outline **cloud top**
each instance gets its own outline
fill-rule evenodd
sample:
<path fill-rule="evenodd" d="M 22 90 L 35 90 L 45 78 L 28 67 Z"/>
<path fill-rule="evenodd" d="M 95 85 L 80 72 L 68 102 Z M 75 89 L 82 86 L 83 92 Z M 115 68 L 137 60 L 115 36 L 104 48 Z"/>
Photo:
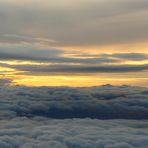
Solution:
<path fill-rule="evenodd" d="M 23 148 L 42 148 L 40 147 L 48 148 L 49 146 L 53 148 L 72 148 L 76 147 L 83 148 L 104 148 L 102 147 L 111 148 L 130 148 L 141 147 L 146 148 L 148 145 L 148 126 L 147 122 L 148 116 L 148 90 L 145 88 L 126 86 L 127 85 L 119 86 L 113 86 L 109 84 L 97 87 L 81 88 L 59 87 L 40 87 L 8 86 L 0 85 L 0 147 L 5 148 L 14 148 L 18 147 Z M 0 80 L 5 84 L 8 80 Z M 111 119 L 109 120 L 99 120 L 101 119 Z"/>
<path fill-rule="evenodd" d="M 105 85 L 105 86 L 85 88 L 78 88 L 56 87 L 25 87 L 19 86 L 1 87 L 0 92 L 1 90 L 1 95 L 0 108 L 1 112 L 0 114 L 0 118 L 10 118 L 23 116 L 26 117 L 34 117 L 38 116 L 45 117 L 61 119 L 70 118 L 84 118 L 89 117 L 87 118 L 108 119 L 148 119 L 148 96 L 147 89 L 136 87 L 123 86 L 117 87 L 109 85 Z"/>
<path fill-rule="evenodd" d="M 102 147 L 111 148 L 137 148 L 141 147 L 146 148 L 148 145 L 148 130 L 147 121 L 143 121 L 119 120 L 103 120 L 79 119 L 53 120 L 45 118 L 37 117 L 33 119 L 23 118 L 17 118 L 10 120 L 4 120 L 0 122 L 0 147 L 11 148 L 9 147 L 16 148 L 14 147 L 27 148 L 49 148 L 49 146 L 53 148 L 72 148 L 76 147 L 83 148 L 104 148 Z"/>

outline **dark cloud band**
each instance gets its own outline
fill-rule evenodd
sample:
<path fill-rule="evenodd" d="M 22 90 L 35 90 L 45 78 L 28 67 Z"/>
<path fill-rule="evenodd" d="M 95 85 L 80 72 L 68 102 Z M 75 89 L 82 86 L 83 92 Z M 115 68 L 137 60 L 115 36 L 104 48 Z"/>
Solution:
<path fill-rule="evenodd" d="M 90 66 L 68 65 L 56 65 L 58 64 L 52 65 L 45 65 L 47 66 L 41 65 L 16 65 L 2 64 L 1 62 L 0 66 L 3 67 L 5 67 L 15 69 L 19 71 L 21 71 L 31 73 L 64 73 L 115 73 L 132 72 L 147 71 L 148 69 L 148 65 L 120 65 L 116 66 L 112 65 L 96 66 Z"/>

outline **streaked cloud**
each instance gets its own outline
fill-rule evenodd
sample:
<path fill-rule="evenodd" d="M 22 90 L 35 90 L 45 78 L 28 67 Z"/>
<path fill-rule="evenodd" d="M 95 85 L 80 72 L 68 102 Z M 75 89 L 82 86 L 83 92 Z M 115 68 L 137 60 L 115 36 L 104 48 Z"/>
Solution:
<path fill-rule="evenodd" d="M 25 76 L 30 75 L 35 77 L 39 75 L 49 75 L 53 74 L 57 76 L 61 74 L 61 76 L 70 74 L 72 78 L 75 75 L 91 75 L 102 73 L 105 75 L 113 73 L 120 75 L 119 73 L 123 73 L 121 79 L 126 79 L 125 74 L 134 73 L 135 78 L 139 77 L 139 73 L 143 73 L 140 79 L 147 79 L 147 75 L 148 53 L 146 47 L 147 47 L 148 35 L 147 29 L 148 23 L 147 16 L 148 18 L 148 4 L 147 0 L 123 0 L 76 0 L 71 0 L 70 2 L 67 0 L 56 1 L 22 0 L 23 1 L 15 0 L 0 0 L 0 20 L 1 24 L 0 29 L 0 59 L 1 77 L 5 76 L 5 77 L 16 80 L 21 77 L 25 79 Z M 106 76 L 106 80 L 111 77 Z"/>
<path fill-rule="evenodd" d="M 58 64 L 52 65 L 19 65 L 12 65 L 0 63 L 1 68 L 2 67 L 5 67 L 15 69 L 19 71 L 33 73 L 35 74 L 37 71 L 38 75 L 40 72 L 41 74 L 46 73 L 74 73 L 76 74 L 83 73 L 81 74 L 86 73 L 119 73 L 124 72 L 122 73 L 129 72 L 137 72 L 144 71 L 148 70 L 148 64 L 144 65 L 111 65 L 97 66 L 75 65 L 56 65 Z"/>
<path fill-rule="evenodd" d="M 40 49 L 42 48 L 35 49 L 37 48 L 33 46 L 29 46 L 23 45 L 25 46 L 0 46 L 0 60 L 11 60 L 30 61 L 42 62 L 65 63 L 73 63 L 88 64 L 107 63 L 118 63 L 122 61 L 143 61 L 148 60 L 148 54 L 146 53 L 123 53 L 103 54 L 74 54 L 71 56 L 68 52 L 61 49 L 52 48 L 48 49 Z"/>

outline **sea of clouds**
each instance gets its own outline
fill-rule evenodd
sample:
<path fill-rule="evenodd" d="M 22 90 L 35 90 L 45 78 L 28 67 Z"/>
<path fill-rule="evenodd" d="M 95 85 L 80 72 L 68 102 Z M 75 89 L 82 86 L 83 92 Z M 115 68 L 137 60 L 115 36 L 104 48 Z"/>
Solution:
<path fill-rule="evenodd" d="M 33 117 L 38 116 L 52 118 L 60 119 L 75 118 L 83 118 L 112 119 L 148 119 L 148 89 L 138 87 L 122 86 L 116 86 L 106 85 L 98 87 L 82 88 L 55 87 L 35 87 L 13 86 L 6 85 L 0 87 L 0 119 L 6 118 L 23 117 Z"/>
<path fill-rule="evenodd" d="M 0 148 L 135 148 L 133 147 L 140 148 L 148 148 L 148 121 L 126 120 L 114 120 L 82 119 L 67 119 L 61 120 L 37 117 L 31 119 L 24 117 L 16 118 L 9 120 L 2 120 L 0 123 Z"/>
<path fill-rule="evenodd" d="M 127 85 L 119 86 L 105 85 L 97 87 L 81 88 L 59 87 L 35 87 L 15 86 L 9 85 L 10 80 L 1 80 L 0 87 L 0 148 L 132 148 L 136 147 L 138 148 L 148 148 L 148 89 L 146 88 L 126 86 Z"/>

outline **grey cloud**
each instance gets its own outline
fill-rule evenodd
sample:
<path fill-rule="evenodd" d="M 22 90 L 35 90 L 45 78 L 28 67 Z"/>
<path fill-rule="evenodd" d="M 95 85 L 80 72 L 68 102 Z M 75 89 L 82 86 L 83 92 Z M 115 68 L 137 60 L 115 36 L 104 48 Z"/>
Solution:
<path fill-rule="evenodd" d="M 111 54 L 113 55 L 104 54 L 104 56 L 109 57 L 115 58 L 128 60 L 137 61 L 148 60 L 148 54 L 140 53 L 120 53 L 116 54 Z"/>
<path fill-rule="evenodd" d="M 34 46 L 28 46 L 25 45 L 21 46 L 0 46 L 0 60 L 23 60 L 28 61 L 26 60 L 31 61 L 48 61 L 49 59 L 50 58 L 58 56 L 64 53 L 64 51 L 57 49 L 51 49 L 53 48 L 47 49 L 41 49 L 40 47 L 40 49 Z"/>
<path fill-rule="evenodd" d="M 18 147 L 23 148 L 29 147 L 30 148 L 48 148 L 49 146 L 53 148 L 75 148 L 73 147 L 88 148 L 124 148 L 122 147 L 131 148 L 140 148 L 138 147 L 146 148 L 148 145 L 148 126 L 147 122 L 148 116 L 148 97 L 147 88 L 133 87 L 124 85 L 122 86 L 102 85 L 104 86 L 84 88 L 56 87 L 30 87 L 18 86 L 8 87 L 0 86 L 0 147 L 7 148 L 14 148 Z M 111 119 L 109 120 L 98 120 L 100 119 Z M 129 120 L 134 119 L 136 120 Z"/>
<path fill-rule="evenodd" d="M 144 61 L 148 59 L 148 55 L 143 53 L 128 53 L 110 54 L 90 55 L 89 54 L 79 55 L 75 55 L 72 57 L 65 57 L 62 55 L 67 53 L 66 52 L 58 49 L 35 49 L 31 47 L 25 49 L 25 47 L 24 46 L 21 50 L 17 45 L 17 48 L 13 47 L 12 49 L 7 47 L 8 48 L 3 48 L 6 50 L 0 50 L 0 60 L 13 60 L 28 61 L 43 62 L 47 65 L 12 65 L 1 63 L 0 64 L 1 67 L 6 67 L 26 72 L 29 74 L 34 73 L 38 74 L 47 73 L 99 73 L 101 72 L 106 73 L 110 73 L 131 72 L 135 72 L 144 71 L 148 70 L 148 66 L 147 64 L 141 65 L 126 65 L 116 64 L 125 61 Z M 51 63 L 50 66 L 46 63 Z M 83 57 L 84 58 L 79 58 L 79 56 Z M 80 64 L 78 65 L 72 65 L 74 64 Z M 87 58 L 89 57 L 87 56 L 93 56 L 91 57 Z"/>
<path fill-rule="evenodd" d="M 119 59 L 113 59 L 109 57 L 103 57 L 85 58 L 71 57 L 72 58 L 66 57 L 64 57 L 63 54 L 67 52 L 64 51 L 59 49 L 36 49 L 32 47 L 28 47 L 24 46 L 25 47 L 21 47 L 15 46 L 17 47 L 1 47 L 0 50 L 0 60 L 12 60 L 29 61 L 44 62 L 49 63 L 47 62 L 56 63 L 75 63 L 88 64 L 107 63 L 114 63 L 119 61 Z"/>
<path fill-rule="evenodd" d="M 126 53 L 122 52 L 124 53 L 120 53 L 106 54 L 77 54 L 74 56 L 78 56 L 79 58 L 79 56 L 87 58 L 89 57 L 93 57 L 98 58 L 98 57 L 103 59 L 104 58 L 114 59 L 115 61 L 115 59 L 120 61 L 121 60 L 126 60 L 137 61 L 141 61 L 148 60 L 148 54 L 146 53 L 132 53 L 132 52 L 130 53 Z"/>
<path fill-rule="evenodd" d="M 106 63 L 115 63 L 121 61 L 117 59 L 105 58 L 87 58 L 89 59 L 85 58 L 86 59 L 78 58 L 70 58 L 59 56 L 58 58 L 58 55 L 54 57 L 54 55 L 52 58 L 52 54 L 49 58 L 49 56 L 44 57 L 46 56 L 40 56 L 38 57 L 34 55 L 25 55 L 24 53 L 24 55 L 17 53 L 19 54 L 12 54 L 6 53 L 2 53 L 0 56 L 0 60 L 17 60 L 24 61 L 22 60 L 29 61 L 42 62 L 49 63 L 47 62 L 56 63 L 74 63 L 87 64 L 91 64 Z M 41 52 L 42 54 L 42 51 Z"/>
<path fill-rule="evenodd" d="M 125 86 L 117 87 L 109 85 L 104 86 L 88 88 L 82 88 L 50 87 L 37 87 L 39 88 L 29 87 L 30 88 L 20 86 L 8 87 L 1 87 L 0 92 L 1 92 L 0 111 L 0 119 L 10 119 L 16 117 L 25 117 L 30 118 L 38 116 L 44 117 L 61 119 L 70 118 L 84 118 L 89 117 L 87 118 L 106 119 L 135 119 L 139 120 L 144 119 L 148 119 L 148 97 L 147 93 L 142 93 L 148 90 L 143 88 L 137 87 L 133 87 Z"/>
<path fill-rule="evenodd" d="M 2 78 L 4 79 L 0 78 L 0 86 L 3 86 L 8 85 L 12 83 L 12 79 L 10 79 Z"/>
<path fill-rule="evenodd" d="M 14 60 L 31 61 L 42 62 L 61 63 L 71 63 L 90 64 L 113 63 L 117 63 L 121 61 L 122 60 L 142 61 L 143 61 L 148 59 L 148 54 L 140 53 L 128 53 L 110 54 L 98 54 L 100 55 L 94 54 L 96 55 L 87 54 L 73 55 L 73 57 L 64 57 L 63 54 L 65 54 L 69 53 L 61 49 L 52 48 L 44 49 L 38 48 L 35 46 L 29 46 L 24 45 L 20 46 L 0 46 L 0 60 Z M 82 58 L 78 57 L 80 56 L 84 58 Z"/>
<path fill-rule="evenodd" d="M 69 46 L 92 45 L 113 44 L 135 42 L 147 41 L 148 38 L 147 33 L 148 20 L 147 22 L 148 11 L 147 13 L 148 4 L 147 0 L 143 0 L 139 1 L 137 0 L 125 1 L 119 0 L 121 1 L 111 0 L 110 2 L 106 1 L 98 1 L 96 0 L 92 1 L 86 0 L 88 1 L 72 1 L 71 4 L 64 0 L 62 4 L 56 1 L 49 3 L 45 1 L 40 2 L 36 2 L 32 1 L 30 3 L 22 5 L 18 5 L 17 3 L 7 3 L 3 1 L 1 2 L 0 17 L 1 22 L 0 33 L 1 35 L 8 34 L 16 34 L 16 32 L 24 36 L 34 36 L 39 35 L 44 38 L 53 39 L 60 42 L 56 46 Z M 8 40 L 8 42 L 14 41 L 14 37 L 10 39 L 2 37 L 1 40 L 2 42 Z M 20 40 L 18 37 L 16 40 Z"/>
<path fill-rule="evenodd" d="M 67 52 L 61 49 L 51 48 L 46 49 L 38 48 L 39 47 L 28 45 L 30 46 L 23 44 L 25 45 L 20 46 L 16 45 L 16 46 L 9 45 L 5 46 L 0 46 L 0 60 L 12 60 L 29 61 L 43 62 L 60 63 L 77 63 L 88 64 L 107 63 L 113 63 L 119 61 L 119 59 L 113 59 L 109 57 L 103 57 L 85 58 L 71 57 L 64 57 L 63 54 L 67 54 L 65 53 Z"/>
<path fill-rule="evenodd" d="M 0 60 L 11 60 L 30 61 L 34 61 L 39 63 L 42 62 L 46 63 L 46 65 L 12 65 L 0 63 L 0 66 L 5 67 L 11 68 L 32 73 L 34 72 L 43 73 L 53 72 L 56 73 L 64 73 L 68 72 L 73 73 L 86 73 L 111 72 L 135 72 L 148 70 L 148 66 L 146 65 L 113 65 L 113 64 L 122 62 L 123 61 L 129 61 L 127 60 L 136 61 L 144 61 L 148 59 L 148 55 L 143 53 L 128 53 L 110 54 L 90 55 L 89 54 L 79 55 L 75 55 L 72 57 L 66 57 L 63 55 L 68 53 L 64 51 L 59 49 L 37 49 L 33 46 L 28 47 L 24 45 L 23 47 L 18 46 L 14 46 L 10 47 L 10 46 L 5 47 L 5 46 L 0 48 Z M 50 61 L 51 65 L 47 65 Z M 81 64 L 79 65 L 72 65 L 74 64 Z M 80 56 L 84 58 L 82 58 L 78 57 Z M 87 58 L 89 57 L 87 56 L 93 56 L 91 57 Z M 109 64 L 111 65 L 106 65 Z"/>
<path fill-rule="evenodd" d="M 0 63 L 1 68 L 2 67 L 5 67 L 14 69 L 25 72 L 29 74 L 30 73 L 42 74 L 43 73 L 73 73 L 77 74 L 84 73 L 109 73 L 132 72 L 146 71 L 148 70 L 148 66 L 147 64 L 143 65 L 105 65 L 97 66 L 75 65 L 62 65 L 58 64 L 48 65 L 12 65 Z"/>
<path fill-rule="evenodd" d="M 24 118 L 15 118 L 11 120 L 3 120 L 0 124 L 0 147 L 7 148 L 13 148 L 17 147 L 24 148 L 49 148 L 49 146 L 53 148 L 72 148 L 76 147 L 83 148 L 105 148 L 103 147 L 110 148 L 146 148 L 148 145 L 148 138 L 147 121 L 115 120 L 103 120 L 79 119 L 57 120 L 36 117 L 32 119 Z"/>
<path fill-rule="evenodd" d="M 55 44 L 56 43 L 58 42 L 56 41 L 51 39 L 38 37 L 34 37 L 24 36 L 13 34 L 5 34 L 0 36 L 0 41 L 1 43 L 16 44 L 34 44 L 47 45 L 51 46 Z"/>

